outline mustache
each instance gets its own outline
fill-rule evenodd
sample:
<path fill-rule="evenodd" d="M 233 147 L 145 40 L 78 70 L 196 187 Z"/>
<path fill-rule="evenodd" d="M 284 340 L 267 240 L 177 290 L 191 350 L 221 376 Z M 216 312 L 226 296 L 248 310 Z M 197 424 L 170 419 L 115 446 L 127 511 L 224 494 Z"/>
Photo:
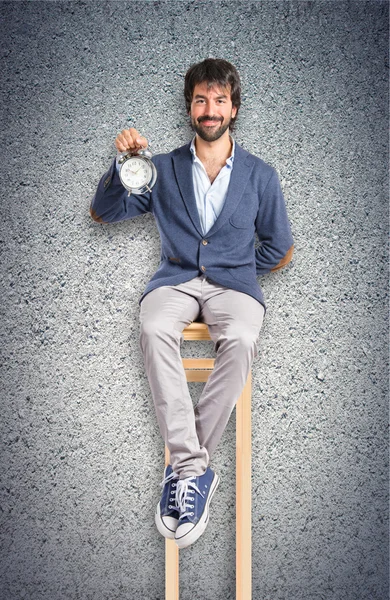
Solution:
<path fill-rule="evenodd" d="M 202 123 L 204 121 L 209 121 L 222 122 L 223 120 L 223 118 L 209 116 L 207 115 L 203 116 L 198 118 L 198 123 Z"/>

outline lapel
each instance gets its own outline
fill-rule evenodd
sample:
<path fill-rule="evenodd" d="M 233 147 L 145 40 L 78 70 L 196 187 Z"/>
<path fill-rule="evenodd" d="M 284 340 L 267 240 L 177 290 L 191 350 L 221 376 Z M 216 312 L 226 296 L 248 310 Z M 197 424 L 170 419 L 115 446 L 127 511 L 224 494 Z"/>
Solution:
<path fill-rule="evenodd" d="M 172 158 L 176 177 L 182 198 L 186 207 L 191 220 L 194 226 L 201 236 L 203 236 L 201 225 L 194 192 L 192 174 L 192 157 L 190 149 L 190 143 L 176 150 Z"/>
<path fill-rule="evenodd" d="M 240 201 L 253 167 L 253 162 L 250 157 L 250 154 L 242 148 L 236 142 L 235 147 L 235 153 L 233 167 L 225 201 L 225 202 L 220 214 L 211 228 L 207 233 L 207 237 L 209 237 L 221 228 L 235 210 Z M 177 150 L 173 157 L 174 168 L 180 192 L 192 222 L 199 234 L 203 237 L 193 186 L 192 171 L 192 157 L 189 143 Z"/>

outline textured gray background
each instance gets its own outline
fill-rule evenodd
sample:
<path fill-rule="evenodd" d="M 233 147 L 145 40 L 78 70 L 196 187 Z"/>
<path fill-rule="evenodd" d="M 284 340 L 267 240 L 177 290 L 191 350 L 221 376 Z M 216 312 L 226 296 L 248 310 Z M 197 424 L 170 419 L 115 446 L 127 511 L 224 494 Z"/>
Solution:
<path fill-rule="evenodd" d="M 388 598 L 387 476 L 387 140 L 388 8 L 386 2 L 316 2 L 1 2 L 1 68 L 2 290 L 1 575 L 1 600 L 164 600 L 164 540 L 156 531 L 153 517 L 163 473 L 163 449 L 139 346 L 139 297 L 159 263 L 160 246 L 157 228 L 151 214 L 115 225 L 98 225 L 89 218 L 88 207 L 98 182 L 115 154 L 114 141 L 117 131 L 134 124 L 149 139 L 153 152 L 168 151 L 190 139 L 182 95 L 183 76 L 189 65 L 210 55 L 232 60 L 242 75 L 243 99 L 236 135 L 238 142 L 273 165 L 280 174 L 296 245 L 293 263 L 283 271 L 261 278 L 269 307 L 253 369 L 253 599 L 260 600 L 384 600 Z M 222 477 L 207 530 L 197 544 L 181 552 L 181 600 L 226 600 L 235 598 L 234 479 L 235 412 L 211 464 Z M 212 343 L 186 343 L 182 355 L 213 354 Z M 203 384 L 190 384 L 195 403 Z"/>

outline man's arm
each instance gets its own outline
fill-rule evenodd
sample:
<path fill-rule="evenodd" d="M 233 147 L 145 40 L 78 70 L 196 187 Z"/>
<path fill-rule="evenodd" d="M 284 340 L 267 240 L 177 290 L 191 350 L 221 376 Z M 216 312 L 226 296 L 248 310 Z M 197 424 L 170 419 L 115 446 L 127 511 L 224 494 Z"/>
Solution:
<path fill-rule="evenodd" d="M 96 192 L 91 202 L 90 209 L 90 216 L 97 222 L 102 223 L 115 222 L 131 218 L 147 212 L 152 212 L 151 203 L 151 196 L 150 192 L 141 195 L 129 194 L 120 181 L 119 172 L 116 159 L 112 163 L 108 172 L 101 178 Z M 115 146 L 119 152 L 135 151 L 147 147 L 148 143 L 146 139 L 133 127 L 118 134 L 115 140 Z"/>
<path fill-rule="evenodd" d="M 277 265 L 270 270 L 272 271 L 276 271 L 285 266 L 292 260 L 294 248 L 294 245 L 291 245 L 291 246 L 284 257 L 283 257 Z"/>
<path fill-rule="evenodd" d="M 116 160 L 115 158 L 108 172 L 104 174 L 99 183 L 95 194 L 91 202 L 90 209 L 90 215 L 94 221 L 101 223 L 115 222 L 132 218 L 141 214 L 152 211 L 151 204 L 151 196 L 150 192 L 140 195 L 133 194 L 129 196 L 127 190 L 122 186 L 116 166 Z"/>
<path fill-rule="evenodd" d="M 256 260 L 256 271 L 257 275 L 262 275 L 272 271 L 278 270 L 288 264 L 292 258 L 294 248 L 291 228 L 288 219 L 284 198 L 276 171 L 274 170 L 263 193 L 260 202 L 258 214 L 256 220 L 256 229 L 260 243 L 260 247 L 255 250 Z"/>

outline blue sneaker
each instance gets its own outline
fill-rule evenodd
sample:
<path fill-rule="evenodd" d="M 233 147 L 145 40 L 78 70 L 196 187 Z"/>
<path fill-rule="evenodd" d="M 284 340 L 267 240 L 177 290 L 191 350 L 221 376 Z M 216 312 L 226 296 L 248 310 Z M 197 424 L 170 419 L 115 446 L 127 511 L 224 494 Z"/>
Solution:
<path fill-rule="evenodd" d="M 158 531 L 165 537 L 170 539 L 174 539 L 175 533 L 179 520 L 179 512 L 175 502 L 176 494 L 176 486 L 179 479 L 179 475 L 173 471 L 171 465 L 167 465 L 164 472 L 164 478 L 160 485 L 163 488 L 160 502 L 158 503 L 155 516 L 155 520 Z"/>
<path fill-rule="evenodd" d="M 175 541 L 179 548 L 184 548 L 195 542 L 202 534 L 205 530 L 209 519 L 209 505 L 215 491 L 219 483 L 219 478 L 209 466 L 202 476 L 194 476 L 182 479 L 177 482 L 176 491 L 176 504 L 180 511 L 180 518 L 174 537 Z"/>

